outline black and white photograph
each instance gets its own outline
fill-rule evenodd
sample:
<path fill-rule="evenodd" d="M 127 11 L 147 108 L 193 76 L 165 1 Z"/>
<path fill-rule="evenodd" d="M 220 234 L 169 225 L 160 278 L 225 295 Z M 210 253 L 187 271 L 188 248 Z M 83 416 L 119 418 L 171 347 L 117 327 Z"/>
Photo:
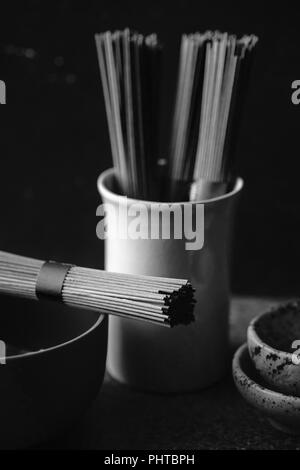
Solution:
<path fill-rule="evenodd" d="M 131 468 L 152 465 L 200 465 L 203 451 L 300 451 L 300 158 L 299 153 L 300 97 L 300 10 L 286 3 L 200 1 L 11 0 L 0 5 L 0 147 L 1 176 L 0 195 L 0 451 L 98 451 L 97 463 Z"/>

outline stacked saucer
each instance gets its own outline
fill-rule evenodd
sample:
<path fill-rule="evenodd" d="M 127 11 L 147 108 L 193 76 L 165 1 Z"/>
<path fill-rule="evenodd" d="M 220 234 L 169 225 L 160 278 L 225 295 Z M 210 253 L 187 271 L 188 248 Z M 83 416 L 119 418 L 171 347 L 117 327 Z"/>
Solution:
<path fill-rule="evenodd" d="M 274 427 L 290 434 L 300 434 L 300 302 L 290 302 L 255 318 L 249 325 L 247 333 L 247 342 L 238 349 L 233 360 L 233 375 L 235 383 L 239 391 L 246 401 L 264 413 Z"/>

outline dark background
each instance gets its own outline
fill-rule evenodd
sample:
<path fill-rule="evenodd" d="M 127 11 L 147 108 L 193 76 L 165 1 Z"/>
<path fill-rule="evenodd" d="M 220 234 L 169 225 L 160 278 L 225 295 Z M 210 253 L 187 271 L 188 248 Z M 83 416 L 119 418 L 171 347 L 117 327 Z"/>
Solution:
<path fill-rule="evenodd" d="M 291 82 L 300 78 L 299 14 L 285 3 L 279 7 L 245 2 L 236 3 L 209 1 L 135 2 L 104 0 L 17 1 L 1 2 L 0 39 L 0 78 L 6 82 L 8 106 L 1 108 L 1 148 L 0 152 L 1 170 L 0 200 L 1 210 L 0 248 L 43 258 L 54 258 L 75 263 L 101 267 L 103 263 L 103 245 L 96 237 L 96 208 L 99 202 L 96 187 L 97 175 L 111 165 L 110 149 L 93 33 L 130 26 L 144 33 L 157 32 L 165 46 L 163 92 L 164 110 L 162 117 L 162 154 L 166 153 L 180 37 L 182 33 L 216 28 L 237 33 L 256 33 L 260 39 L 253 71 L 245 119 L 239 141 L 239 172 L 247 182 L 240 201 L 236 227 L 233 286 L 234 292 L 272 295 L 298 294 L 299 290 L 300 240 L 299 159 L 298 143 L 300 116 L 300 108 L 291 104 Z"/>

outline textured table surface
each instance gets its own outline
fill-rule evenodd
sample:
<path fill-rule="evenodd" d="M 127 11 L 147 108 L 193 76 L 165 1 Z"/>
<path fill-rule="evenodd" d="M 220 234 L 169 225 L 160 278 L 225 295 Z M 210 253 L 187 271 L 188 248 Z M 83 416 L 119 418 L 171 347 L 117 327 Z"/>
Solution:
<path fill-rule="evenodd" d="M 117 383 L 107 376 L 96 403 L 82 422 L 67 435 L 58 441 L 47 445 L 47 448 L 74 449 L 103 449 L 107 450 L 136 449 L 166 449 L 170 450 L 195 449 L 300 449 L 300 437 L 291 437 L 273 429 L 258 412 L 245 403 L 236 390 L 229 371 L 228 377 L 213 387 L 197 393 L 178 396 L 164 396 L 139 393 Z M 251 318 L 277 302 L 264 299 L 239 298 L 233 300 L 231 311 L 231 337 L 233 350 L 245 340 L 247 326 Z"/>

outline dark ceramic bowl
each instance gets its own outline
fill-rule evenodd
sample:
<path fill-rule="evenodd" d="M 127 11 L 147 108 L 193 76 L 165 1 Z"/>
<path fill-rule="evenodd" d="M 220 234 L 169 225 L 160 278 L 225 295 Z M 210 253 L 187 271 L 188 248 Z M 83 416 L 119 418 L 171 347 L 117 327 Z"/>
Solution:
<path fill-rule="evenodd" d="M 300 434 L 300 398 L 298 397 L 287 395 L 268 389 L 255 368 L 249 355 L 248 349 L 246 343 L 236 351 L 233 361 L 233 375 L 235 383 L 239 391 L 248 403 L 256 408 L 268 418 L 270 422 L 275 428 L 287 433 L 298 435 Z"/>
<path fill-rule="evenodd" d="M 300 306 L 299 302 L 290 302 L 261 315 L 253 320 L 248 327 L 247 337 L 249 352 L 252 360 L 256 368 L 261 376 L 271 389 L 290 395 L 300 396 L 300 359 L 297 355 L 297 350 L 300 349 Z"/>
<path fill-rule="evenodd" d="M 0 364 L 0 448 L 22 448 L 35 445 L 58 436 L 82 416 L 96 396 L 102 383 L 105 369 L 107 342 L 107 318 L 95 313 L 73 309 L 54 303 L 42 303 L 1 297 L 0 334 L 1 353 L 6 346 L 6 364 Z M 1 362 L 5 362 L 3 356 Z"/>

